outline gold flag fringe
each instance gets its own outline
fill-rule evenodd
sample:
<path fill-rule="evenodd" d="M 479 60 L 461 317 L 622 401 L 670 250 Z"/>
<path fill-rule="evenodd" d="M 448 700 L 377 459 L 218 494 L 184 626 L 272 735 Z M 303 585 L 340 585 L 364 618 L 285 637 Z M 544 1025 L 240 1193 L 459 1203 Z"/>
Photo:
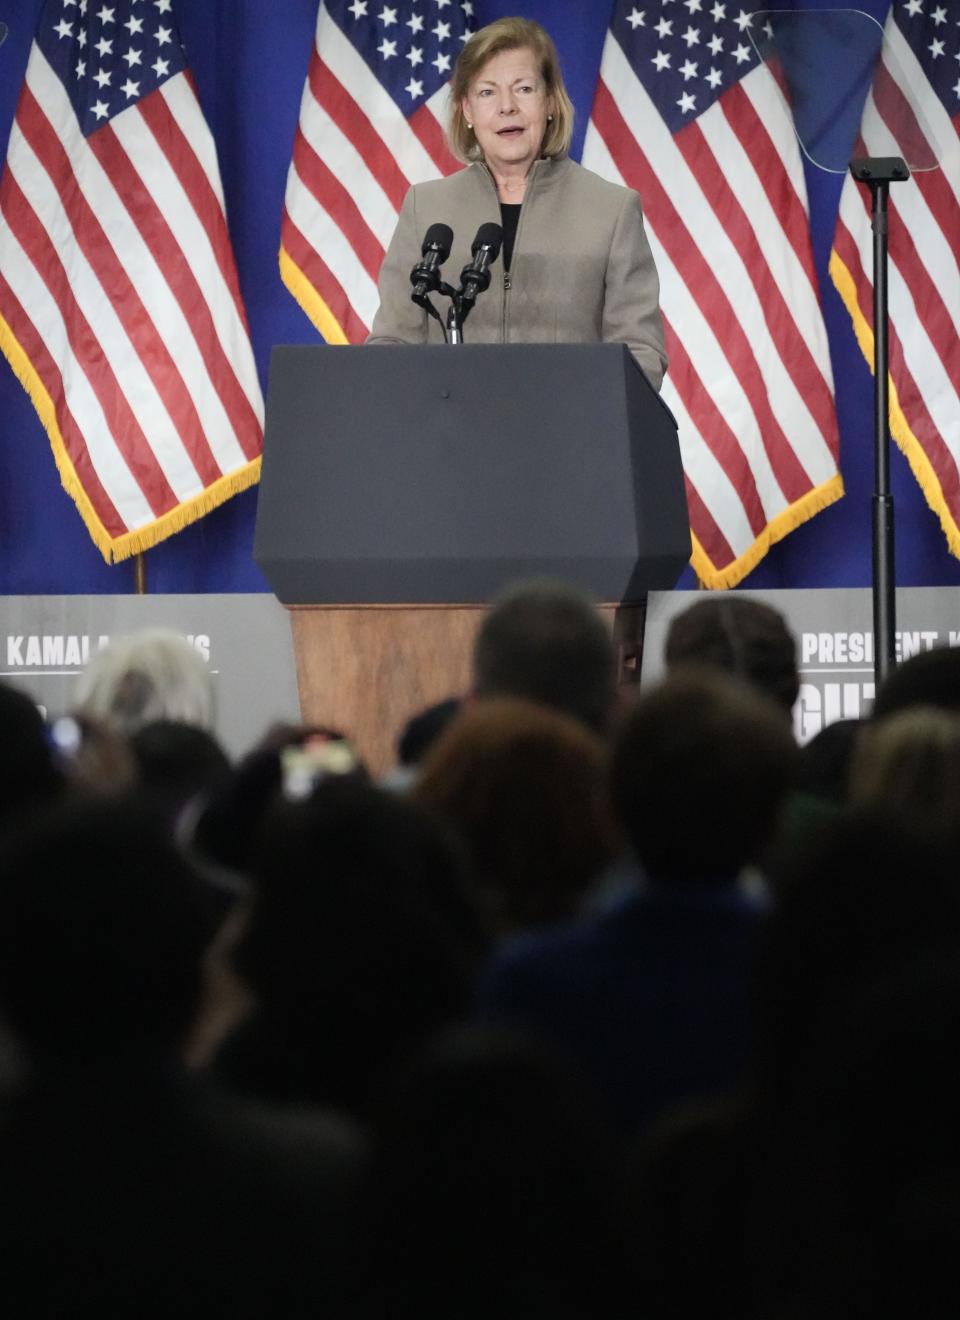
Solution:
<path fill-rule="evenodd" d="M 894 381 L 888 376 L 890 412 L 890 433 L 905 456 L 931 510 L 937 515 L 951 554 L 960 559 L 960 531 L 945 498 L 940 481 L 925 451 L 913 432 L 903 412 Z M 851 272 L 835 249 L 831 254 L 829 267 L 832 280 L 850 316 L 859 346 L 872 372 L 874 368 L 874 333 L 859 305 L 855 281 Z"/>
<path fill-rule="evenodd" d="M 118 537 L 112 537 L 99 518 L 75 470 L 58 425 L 55 406 L 38 373 L 5 319 L 0 315 L 0 350 L 9 362 L 15 375 L 28 394 L 50 441 L 62 486 L 73 500 L 94 543 L 107 563 L 117 563 L 150 549 L 168 537 L 196 521 L 234 495 L 256 484 L 260 476 L 261 460 L 259 456 L 241 468 L 220 478 L 213 484 L 152 522 Z"/>
<path fill-rule="evenodd" d="M 837 473 L 827 481 L 812 490 L 785 509 L 768 523 L 764 530 L 747 551 L 726 567 L 719 569 L 712 562 L 697 538 L 691 533 L 693 550 L 690 562 L 700 582 L 709 589 L 726 589 L 734 587 L 760 563 L 772 545 L 781 540 L 791 532 L 843 496 L 844 490 L 841 474 Z"/>
<path fill-rule="evenodd" d="M 308 279 L 281 245 L 279 256 L 279 262 L 282 281 L 327 343 L 333 345 L 345 345 L 349 342 L 342 328 L 325 302 Z"/>

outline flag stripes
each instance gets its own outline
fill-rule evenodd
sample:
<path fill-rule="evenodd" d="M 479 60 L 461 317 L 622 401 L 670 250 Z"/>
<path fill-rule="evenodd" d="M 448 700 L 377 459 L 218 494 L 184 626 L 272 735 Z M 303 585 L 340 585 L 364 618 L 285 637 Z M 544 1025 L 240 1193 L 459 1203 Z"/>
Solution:
<path fill-rule="evenodd" d="M 672 126 L 653 99 L 655 76 L 629 58 L 613 27 L 623 16 L 619 5 L 605 43 L 583 163 L 639 191 L 660 277 L 670 365 L 663 396 L 678 417 L 694 539 L 694 566 L 708 586 L 733 586 L 758 562 L 770 544 L 841 494 L 831 366 L 814 273 L 800 154 L 771 71 L 759 64 L 731 82 L 706 109 Z"/>
<path fill-rule="evenodd" d="M 889 372 L 892 434 L 905 453 L 932 509 L 937 513 L 953 554 L 960 555 L 960 90 L 949 85 L 960 66 L 949 72 L 941 33 L 940 57 L 934 53 L 938 40 L 937 12 L 910 6 L 902 12 L 892 11 L 886 24 L 880 58 L 861 121 L 859 155 L 902 156 L 914 170 L 910 180 L 891 185 L 889 201 Z M 831 262 L 832 277 L 851 315 L 861 348 L 872 366 L 874 347 L 872 294 L 873 252 L 869 192 L 849 178 L 842 194 Z M 954 55 L 960 60 L 960 36 L 952 35 Z"/>
<path fill-rule="evenodd" d="M 215 150 L 186 71 L 163 76 L 170 62 L 156 61 L 158 85 L 124 107 L 115 93 L 116 109 L 85 134 L 79 115 L 90 116 L 97 90 L 73 86 L 74 60 L 64 62 L 48 31 L 64 6 L 48 0 L 30 56 L 0 186 L 0 345 L 34 400 L 51 440 L 62 479 L 105 558 L 115 561 L 147 548 L 257 479 L 262 438 L 263 406 L 226 224 Z M 98 26 L 115 9 L 83 19 L 73 14 L 79 52 L 91 51 Z"/>
<path fill-rule="evenodd" d="M 319 6 L 315 38 L 294 142 L 281 229 L 281 273 L 285 283 L 329 343 L 360 342 L 366 338 L 378 305 L 376 278 L 410 184 L 452 173 L 461 166 L 445 144 L 444 123 L 448 101 L 445 84 L 407 115 L 339 24 L 350 22 L 346 6 L 336 6 L 340 22 L 326 3 Z"/>

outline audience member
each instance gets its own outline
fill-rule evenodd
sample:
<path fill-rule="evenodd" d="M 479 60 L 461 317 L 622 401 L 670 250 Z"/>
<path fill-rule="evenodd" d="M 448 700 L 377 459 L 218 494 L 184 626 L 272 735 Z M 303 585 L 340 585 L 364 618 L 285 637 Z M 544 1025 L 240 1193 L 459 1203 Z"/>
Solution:
<path fill-rule="evenodd" d="M 92 657 L 77 682 L 74 700 L 79 711 L 105 721 L 119 732 L 128 735 L 155 720 L 172 720 L 209 729 L 213 723 L 213 694 L 212 681 L 205 662 L 195 648 L 182 636 L 165 628 L 149 628 L 113 641 Z"/>
<path fill-rule="evenodd" d="M 130 744 L 136 763 L 139 783 L 142 789 L 162 802 L 173 817 L 189 802 L 198 797 L 205 799 L 224 785 L 230 776 L 230 761 L 220 744 L 211 732 L 198 726 L 171 720 L 157 720 L 142 726 L 131 737 Z"/>
<path fill-rule="evenodd" d="M 353 1113 L 365 1113 L 390 1068 L 436 1029 L 463 1018 L 469 1009 L 475 968 L 488 943 L 465 887 L 461 858 L 438 824 L 419 808 L 384 791 L 348 782 L 321 784 L 310 798 L 278 807 L 265 825 L 253 866 L 254 890 L 247 922 L 232 956 L 234 968 L 256 1002 L 251 1016 L 227 1040 L 215 1063 L 218 1073 L 233 1086 L 278 1102 L 326 1102 Z"/>
<path fill-rule="evenodd" d="M 399 766 L 413 769 L 419 766 L 440 737 L 462 709 L 462 700 L 458 698 L 449 698 L 432 705 L 411 718 L 404 727 L 398 740 L 397 749 Z"/>
<path fill-rule="evenodd" d="M 658 688 L 642 695 L 615 742 L 612 764 L 612 798 L 617 817 L 633 847 L 639 868 L 634 886 L 617 904 L 580 925 L 515 941 L 495 957 L 481 984 L 480 1007 L 485 1016 L 521 1023 L 564 1046 L 600 1084 L 621 1123 L 630 1126 L 650 1120 L 664 1105 L 733 1083 L 744 1065 L 750 1036 L 752 959 L 763 905 L 740 881 L 745 868 L 760 861 L 794 774 L 796 749 L 780 708 L 720 674 L 679 671 Z"/>
<path fill-rule="evenodd" d="M 873 712 L 874 717 L 879 719 L 911 707 L 923 706 L 960 713 L 960 648 L 937 647 L 931 650 L 920 652 L 894 668 L 883 683 L 876 695 Z"/>
<path fill-rule="evenodd" d="M 613 648 L 609 630 L 588 596 L 572 586 L 548 579 L 536 579 L 514 585 L 500 597 L 482 623 L 473 653 L 473 690 L 478 697 L 509 696 L 528 699 L 570 714 L 600 734 L 607 733 L 615 703 L 615 672 Z"/>
<path fill-rule="evenodd" d="M 853 1126 L 885 1131 L 891 1146 L 907 1143 L 923 1115 L 903 1110 L 894 1085 L 859 1086 L 842 1102 L 849 1081 L 846 1055 L 838 1051 L 827 1061 L 823 1044 L 869 983 L 917 955 L 941 967 L 960 967 L 960 897 L 941 857 L 886 816 L 847 811 L 821 822 L 792 854 L 783 853 L 784 870 L 775 877 L 778 897 L 763 940 L 755 993 L 757 1040 L 750 1085 L 724 1104 L 701 1103 L 667 1117 L 649 1132 L 638 1153 L 635 1231 L 648 1248 L 641 1259 L 638 1282 L 651 1316 L 698 1320 L 708 1308 L 748 1320 L 763 1315 L 817 1316 L 886 1313 L 874 1282 L 856 1266 L 833 1297 L 831 1271 L 839 1259 L 854 1263 L 847 1246 L 871 1231 L 866 1217 L 853 1235 L 828 1206 L 845 1183 L 847 1196 L 861 1175 L 831 1128 L 830 1110 L 843 1103 Z M 876 1144 L 870 1154 L 876 1175 L 867 1198 L 880 1221 L 893 1206 L 887 1198 L 887 1154 Z M 863 1308 L 852 1293 L 862 1287 Z"/>
<path fill-rule="evenodd" d="M 572 917 L 585 893 L 612 854 L 612 826 L 604 799 L 602 743 L 581 722 L 542 706 L 516 699 L 493 698 L 476 703 L 459 715 L 428 756 L 412 797 L 453 825 L 466 844 L 474 879 L 495 929 L 502 933 Z"/>
<path fill-rule="evenodd" d="M 24 693 L 0 681 L 0 828 L 19 819 L 25 811 L 56 798 L 65 790 L 64 776 L 59 768 L 39 710 L 34 702 Z"/>
<path fill-rule="evenodd" d="M 398 1078 L 379 1114 L 367 1230 L 361 1239 L 369 1315 L 406 1317 L 451 1316 L 466 1320 L 542 1315 L 570 1320 L 617 1314 L 624 1297 L 626 1238 L 617 1189 L 616 1148 L 588 1086 L 543 1047 L 504 1032 L 474 1027 L 436 1039 Z"/>
<path fill-rule="evenodd" d="M 664 656 L 668 671 L 693 663 L 719 669 L 762 691 L 790 715 L 800 690 L 795 639 L 780 612 L 763 602 L 745 596 L 725 593 L 708 595 L 673 618 L 668 631 Z"/>
<path fill-rule="evenodd" d="M 70 805 L 10 839 L 0 857 L 0 1007 L 23 1048 L 28 1072 L 18 1092 L 0 1111 L 0 1230 L 5 1244 L 5 1286 L 37 1315 L 69 1314 L 81 1304 L 97 1315 L 227 1313 L 238 1316 L 307 1314 L 341 1302 L 346 1241 L 359 1187 L 362 1147 L 351 1128 L 321 1114 L 281 1120 L 219 1096 L 181 1068 L 180 1052 L 198 1005 L 201 956 L 211 934 L 199 884 L 176 850 L 161 819 L 132 801 Z"/>
<path fill-rule="evenodd" d="M 960 715 L 930 707 L 912 706 L 867 724 L 863 730 L 851 767 L 850 794 L 853 803 L 873 806 L 900 819 L 955 856 L 960 845 Z"/>

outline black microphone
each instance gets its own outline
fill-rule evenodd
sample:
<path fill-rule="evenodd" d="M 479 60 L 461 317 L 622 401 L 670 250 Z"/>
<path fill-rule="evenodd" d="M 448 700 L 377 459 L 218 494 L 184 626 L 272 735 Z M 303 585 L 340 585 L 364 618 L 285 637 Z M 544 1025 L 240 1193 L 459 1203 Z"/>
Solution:
<path fill-rule="evenodd" d="M 421 305 L 425 304 L 428 294 L 438 290 L 440 283 L 440 268 L 449 256 L 453 241 L 453 231 L 448 225 L 439 223 L 429 226 L 423 241 L 421 259 L 413 269 L 410 276 L 413 289 L 411 296 L 414 301 Z"/>
<path fill-rule="evenodd" d="M 495 261 L 500 252 L 503 236 L 503 229 L 495 223 L 489 222 L 480 226 L 472 245 L 472 261 L 461 271 L 462 300 L 470 305 L 474 302 L 478 294 L 486 290 L 490 283 L 490 273 L 489 268 Z"/>

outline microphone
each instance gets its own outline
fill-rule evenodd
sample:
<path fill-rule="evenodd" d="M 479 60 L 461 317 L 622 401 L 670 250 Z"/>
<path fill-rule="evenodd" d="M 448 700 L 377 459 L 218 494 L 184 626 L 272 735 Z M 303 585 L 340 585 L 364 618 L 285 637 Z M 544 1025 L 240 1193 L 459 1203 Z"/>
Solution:
<path fill-rule="evenodd" d="M 423 241 L 421 259 L 413 269 L 410 276 L 413 289 L 411 296 L 414 301 L 422 306 L 426 305 L 428 294 L 438 290 L 440 283 L 440 268 L 449 256 L 453 241 L 453 231 L 448 225 L 439 223 L 429 226 Z"/>
<path fill-rule="evenodd" d="M 500 252 L 503 236 L 502 227 L 490 221 L 480 226 L 472 245 L 472 259 L 461 273 L 461 300 L 471 306 L 478 295 L 489 287 L 490 281 L 489 267 L 493 264 Z"/>

